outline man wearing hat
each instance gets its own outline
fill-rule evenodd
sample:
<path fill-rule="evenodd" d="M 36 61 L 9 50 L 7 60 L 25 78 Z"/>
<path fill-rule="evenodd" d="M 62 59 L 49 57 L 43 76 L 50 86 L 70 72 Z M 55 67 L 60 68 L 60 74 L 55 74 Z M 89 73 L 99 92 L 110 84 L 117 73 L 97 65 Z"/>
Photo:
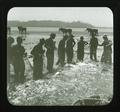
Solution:
<path fill-rule="evenodd" d="M 73 38 L 74 37 L 70 32 L 69 37 L 66 43 L 66 49 L 67 59 L 67 63 L 72 63 L 73 55 L 73 48 L 75 44 L 75 42 Z"/>
<path fill-rule="evenodd" d="M 90 40 L 90 59 L 96 61 L 97 61 L 97 51 L 98 43 L 98 39 L 96 38 L 94 33 L 92 32 L 91 36 L 92 36 Z"/>
<path fill-rule="evenodd" d="M 23 83 L 24 81 L 24 75 L 25 69 L 25 65 L 23 57 L 24 57 L 26 53 L 25 54 L 25 49 L 22 45 L 22 40 L 23 42 L 22 37 L 17 37 L 17 44 L 13 46 L 13 62 L 15 75 L 15 79 L 16 83 Z"/>
<path fill-rule="evenodd" d="M 84 46 L 88 44 L 88 42 L 84 41 L 84 37 L 82 36 L 81 35 L 80 40 L 78 43 L 77 50 L 77 57 L 79 61 L 83 61 L 84 57 Z"/>
<path fill-rule="evenodd" d="M 50 34 L 50 38 L 46 40 L 45 45 L 45 46 L 47 49 L 46 55 L 47 57 L 47 68 L 50 73 L 53 71 L 54 57 L 55 41 L 54 43 L 53 39 L 54 40 L 56 36 L 56 34 L 52 33 Z"/>
<path fill-rule="evenodd" d="M 67 35 L 64 35 L 62 39 L 60 41 L 58 45 L 58 60 L 56 64 L 58 65 L 60 63 L 61 66 L 63 67 L 65 63 L 65 43 L 68 37 Z"/>
<path fill-rule="evenodd" d="M 43 72 L 43 57 L 45 50 L 43 48 L 44 43 L 45 45 L 45 40 L 44 39 L 40 39 L 39 43 L 32 49 L 31 53 L 33 56 L 33 79 L 36 80 L 43 77 L 42 74 L 43 76 L 42 70 Z"/>

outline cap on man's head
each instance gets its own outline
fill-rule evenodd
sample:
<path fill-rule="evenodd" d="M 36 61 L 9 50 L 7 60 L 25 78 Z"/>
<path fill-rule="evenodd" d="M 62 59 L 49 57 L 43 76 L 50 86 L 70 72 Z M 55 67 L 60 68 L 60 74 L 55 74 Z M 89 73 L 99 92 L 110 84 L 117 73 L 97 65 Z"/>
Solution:
<path fill-rule="evenodd" d="M 103 38 L 106 39 L 107 39 L 107 35 L 104 35 Z"/>
<path fill-rule="evenodd" d="M 107 35 L 105 35 L 102 37 L 107 37 Z"/>
<path fill-rule="evenodd" d="M 43 37 L 41 40 L 40 38 L 40 43 L 45 43 L 45 39 Z"/>
<path fill-rule="evenodd" d="M 20 43 L 23 41 L 22 37 L 20 36 L 18 37 L 17 38 L 17 42 Z"/>
<path fill-rule="evenodd" d="M 12 44 L 14 42 L 14 38 L 12 37 L 8 37 L 7 40 L 8 43 Z"/>
<path fill-rule="evenodd" d="M 80 39 L 83 40 L 84 38 L 85 37 L 81 36 Z"/>

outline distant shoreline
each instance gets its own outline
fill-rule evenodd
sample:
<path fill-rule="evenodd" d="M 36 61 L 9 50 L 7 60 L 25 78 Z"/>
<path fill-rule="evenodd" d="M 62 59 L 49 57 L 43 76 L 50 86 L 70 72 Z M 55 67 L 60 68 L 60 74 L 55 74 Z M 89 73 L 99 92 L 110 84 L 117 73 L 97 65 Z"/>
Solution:
<path fill-rule="evenodd" d="M 46 28 L 44 27 L 53 28 L 60 28 L 56 26 L 25 26 L 29 28 L 30 27 L 40 27 L 43 28 L 41 27 Z M 113 27 L 95 27 L 93 28 L 98 28 L 103 29 L 101 28 L 106 29 L 113 29 Z M 85 27 L 71 27 L 72 28 L 87 28 Z M 17 26 L 9 26 L 12 27 L 19 27 Z M 65 27 L 64 26 L 64 28 L 65 28 Z M 66 26 L 66 28 L 67 28 L 67 27 Z M 70 27 L 69 27 L 69 28 L 70 28 Z"/>
<path fill-rule="evenodd" d="M 42 20 L 44 21 L 25 21 L 27 22 L 21 21 L 9 21 L 7 22 L 7 26 L 14 27 L 20 26 L 29 27 L 61 27 L 65 28 L 63 27 L 76 28 L 92 28 L 96 27 L 92 25 L 91 24 L 78 21 L 76 22 L 70 22 L 56 21 L 47 20 L 49 21 L 44 20 L 46 21 Z"/>
<path fill-rule="evenodd" d="M 61 28 L 59 27 L 68 28 L 66 27 L 73 28 L 100 28 L 109 29 L 107 28 L 112 29 L 113 29 L 113 27 L 109 27 L 101 26 L 102 27 L 98 26 L 95 26 L 89 23 L 85 23 L 80 21 L 67 22 L 61 21 L 47 20 L 39 20 L 41 21 L 37 20 L 24 21 L 12 20 L 8 20 L 7 22 L 7 26 L 14 27 L 22 26 L 27 27 L 54 27 Z"/>

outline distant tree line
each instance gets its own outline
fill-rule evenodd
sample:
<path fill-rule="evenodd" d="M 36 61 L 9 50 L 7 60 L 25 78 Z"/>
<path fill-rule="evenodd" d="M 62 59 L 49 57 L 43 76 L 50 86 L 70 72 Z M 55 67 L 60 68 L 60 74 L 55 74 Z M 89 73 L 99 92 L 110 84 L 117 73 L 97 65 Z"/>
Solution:
<path fill-rule="evenodd" d="M 46 21 L 28 21 L 24 22 L 20 21 L 8 21 L 7 25 L 11 27 L 23 26 L 32 27 L 65 27 L 80 28 L 87 28 L 85 27 L 93 28 L 94 26 L 90 24 L 81 22 L 79 21 L 73 22 L 69 22 L 55 21 L 48 20 Z"/>

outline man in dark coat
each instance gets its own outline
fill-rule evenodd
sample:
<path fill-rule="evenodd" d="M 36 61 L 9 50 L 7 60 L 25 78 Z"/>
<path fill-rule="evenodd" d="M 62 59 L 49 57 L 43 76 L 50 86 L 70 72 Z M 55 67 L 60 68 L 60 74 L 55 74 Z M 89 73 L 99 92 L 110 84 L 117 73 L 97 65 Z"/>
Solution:
<path fill-rule="evenodd" d="M 12 45 L 14 42 L 14 38 L 10 37 L 8 37 L 7 40 L 7 83 L 11 82 L 10 81 L 10 64 L 14 63 L 12 62 L 13 60 L 13 53 L 12 55 L 13 50 Z"/>
<path fill-rule="evenodd" d="M 98 40 L 95 36 L 93 32 L 92 35 L 92 36 L 90 40 L 90 59 L 93 60 L 97 61 L 97 52 Z M 93 58 L 94 56 L 94 60 Z"/>
<path fill-rule="evenodd" d="M 22 37 L 17 37 L 17 44 L 13 46 L 13 61 L 15 76 L 15 82 L 18 83 L 23 83 L 25 80 L 24 74 L 25 70 L 24 55 L 25 57 L 25 48 L 21 45 L 22 43 Z"/>
<path fill-rule="evenodd" d="M 38 80 L 38 79 L 43 77 L 43 72 L 42 74 L 43 68 L 43 57 L 45 50 L 43 48 L 44 43 L 45 45 L 45 40 L 44 39 L 40 39 L 40 42 L 32 49 L 31 53 L 33 56 L 33 78 L 34 80 Z"/>
<path fill-rule="evenodd" d="M 56 36 L 56 34 L 52 33 L 50 34 L 50 38 L 46 40 L 45 45 L 45 46 L 47 49 L 46 55 L 47 57 L 47 68 L 50 73 L 53 71 L 54 57 L 55 41 L 54 43 L 53 39 L 54 40 Z"/>
<path fill-rule="evenodd" d="M 64 35 L 62 39 L 60 41 L 58 47 L 58 62 L 56 63 L 58 66 L 59 62 L 61 66 L 64 66 L 65 62 L 65 41 L 67 40 L 68 36 L 66 35 Z"/>
<path fill-rule="evenodd" d="M 84 41 L 84 37 L 82 36 L 81 35 L 80 40 L 78 43 L 77 50 L 77 57 L 79 61 L 83 61 L 84 57 L 84 48 L 86 44 L 87 46 L 88 42 Z"/>
<path fill-rule="evenodd" d="M 74 36 L 71 34 L 70 34 L 67 40 L 66 45 L 66 49 L 67 59 L 67 63 L 72 63 L 73 55 L 73 48 L 75 44 L 75 42 L 73 38 Z"/>

